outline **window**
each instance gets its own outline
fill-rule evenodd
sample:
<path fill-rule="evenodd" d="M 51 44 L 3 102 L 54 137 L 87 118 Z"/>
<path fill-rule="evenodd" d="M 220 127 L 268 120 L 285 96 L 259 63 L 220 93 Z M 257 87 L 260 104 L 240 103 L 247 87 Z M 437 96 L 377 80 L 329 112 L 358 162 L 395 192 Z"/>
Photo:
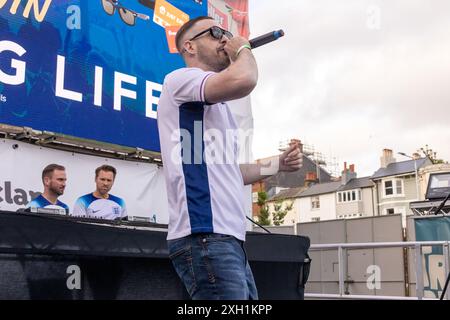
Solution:
<path fill-rule="evenodd" d="M 319 209 L 320 207 L 320 200 L 318 196 L 316 197 L 312 197 L 311 200 L 311 208 L 314 209 Z"/>
<path fill-rule="evenodd" d="M 312 217 L 311 220 L 312 221 L 316 222 L 320 221 L 320 217 Z"/>
<path fill-rule="evenodd" d="M 402 181 L 400 180 L 396 180 L 396 189 L 397 193 L 396 191 L 397 194 L 401 194 L 403 193 L 402 188 Z"/>
<path fill-rule="evenodd" d="M 252 195 L 252 201 L 253 203 L 257 203 L 258 201 L 258 192 L 253 192 Z"/>
<path fill-rule="evenodd" d="M 403 215 L 402 216 L 406 215 L 406 208 L 402 206 L 396 206 L 396 207 L 384 209 L 386 210 L 384 211 L 386 215 L 399 214 Z"/>
<path fill-rule="evenodd" d="M 357 189 L 353 190 L 338 192 L 338 203 L 347 202 L 361 201 L 361 190 Z"/>
<path fill-rule="evenodd" d="M 392 181 L 385 181 L 385 195 L 393 195 L 393 190 Z"/>
<path fill-rule="evenodd" d="M 403 195 L 403 181 L 399 179 L 395 179 L 391 180 L 388 180 L 384 181 L 384 196 L 386 197 Z"/>
<path fill-rule="evenodd" d="M 361 217 L 364 215 L 360 213 L 348 213 L 350 214 L 340 215 L 337 217 L 340 219 L 351 219 Z"/>

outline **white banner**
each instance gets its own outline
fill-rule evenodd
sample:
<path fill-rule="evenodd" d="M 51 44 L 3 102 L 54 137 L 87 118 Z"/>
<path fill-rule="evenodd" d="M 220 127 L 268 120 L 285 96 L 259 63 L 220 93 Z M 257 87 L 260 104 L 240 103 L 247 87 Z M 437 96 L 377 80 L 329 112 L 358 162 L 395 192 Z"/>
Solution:
<path fill-rule="evenodd" d="M 167 224 L 168 220 L 167 199 L 165 183 L 162 168 L 152 164 L 104 158 L 51 149 L 7 139 L 0 141 L 0 210 L 13 211 L 23 207 L 35 197 L 37 192 L 43 192 L 43 186 L 41 178 L 43 168 L 49 164 L 54 163 L 62 165 L 66 168 L 67 182 L 65 193 L 58 199 L 68 205 L 71 211 L 77 198 L 95 190 L 95 169 L 104 164 L 113 165 L 117 170 L 117 175 L 111 193 L 125 200 L 129 216 L 147 217 L 158 223 Z"/>

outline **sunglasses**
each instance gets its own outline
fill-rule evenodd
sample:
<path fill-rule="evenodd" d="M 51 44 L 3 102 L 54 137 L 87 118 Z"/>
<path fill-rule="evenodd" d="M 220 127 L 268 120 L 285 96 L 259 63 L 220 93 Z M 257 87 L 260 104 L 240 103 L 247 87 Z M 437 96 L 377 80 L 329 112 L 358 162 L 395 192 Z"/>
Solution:
<path fill-rule="evenodd" d="M 100 0 L 102 1 L 102 5 L 104 10 L 107 14 L 112 15 L 115 13 L 116 7 L 118 11 L 121 18 L 124 23 L 130 26 L 134 26 L 136 22 L 136 18 L 139 18 L 145 20 L 149 20 L 150 18 L 149 16 L 144 14 L 138 13 L 134 11 L 124 7 L 120 5 L 118 0 Z"/>
<path fill-rule="evenodd" d="M 199 33 L 190 39 L 188 40 L 191 41 L 192 41 L 198 38 L 204 34 L 209 32 L 210 34 L 214 39 L 221 40 L 224 35 L 229 39 L 233 38 L 233 34 L 232 33 L 217 26 L 212 26 L 212 27 L 205 30 Z"/>

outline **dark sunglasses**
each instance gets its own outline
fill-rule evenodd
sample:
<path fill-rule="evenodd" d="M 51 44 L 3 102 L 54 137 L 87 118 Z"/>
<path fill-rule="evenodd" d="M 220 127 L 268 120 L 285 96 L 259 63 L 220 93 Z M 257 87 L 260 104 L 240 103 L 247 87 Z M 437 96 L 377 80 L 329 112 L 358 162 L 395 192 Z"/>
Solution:
<path fill-rule="evenodd" d="M 117 9 L 121 18 L 123 22 L 127 24 L 127 25 L 134 26 L 136 21 L 136 17 L 144 20 L 149 20 L 150 18 L 149 16 L 142 14 L 126 8 L 120 5 L 118 0 L 102 0 L 102 5 L 104 10 L 107 14 L 112 15 L 114 14 L 116 9 Z"/>
<path fill-rule="evenodd" d="M 212 37 L 218 40 L 222 39 L 222 38 L 224 35 L 229 39 L 233 38 L 233 34 L 232 33 L 217 26 L 212 26 L 212 27 L 205 30 L 199 33 L 190 39 L 188 40 L 191 41 L 192 41 L 198 38 L 202 35 L 209 32 Z"/>

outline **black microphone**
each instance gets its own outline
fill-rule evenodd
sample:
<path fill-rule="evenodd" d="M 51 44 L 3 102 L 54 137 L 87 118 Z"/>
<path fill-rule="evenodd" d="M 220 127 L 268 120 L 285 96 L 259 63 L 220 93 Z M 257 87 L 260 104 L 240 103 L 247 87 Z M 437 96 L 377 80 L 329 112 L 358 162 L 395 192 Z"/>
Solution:
<path fill-rule="evenodd" d="M 253 39 L 249 40 L 250 45 L 252 49 L 256 48 L 263 45 L 276 40 L 285 35 L 283 30 L 279 30 L 277 31 L 270 32 L 266 34 L 265 34 Z"/>

